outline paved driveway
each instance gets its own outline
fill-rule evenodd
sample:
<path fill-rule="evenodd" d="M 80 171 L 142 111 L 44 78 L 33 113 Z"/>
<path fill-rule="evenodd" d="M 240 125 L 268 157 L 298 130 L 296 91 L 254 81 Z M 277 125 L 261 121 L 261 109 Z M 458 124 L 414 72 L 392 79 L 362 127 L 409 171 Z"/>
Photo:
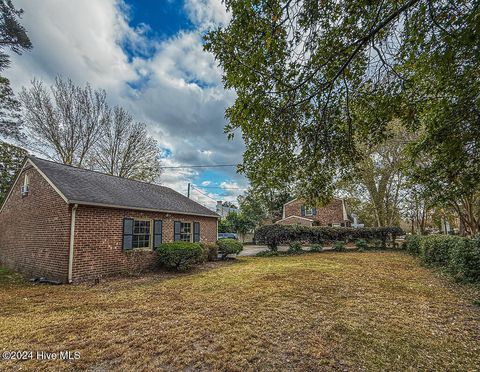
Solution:
<path fill-rule="evenodd" d="M 245 245 L 244 244 L 242 252 L 238 255 L 241 256 L 255 256 L 258 252 L 268 250 L 268 247 L 264 245 Z M 287 246 L 279 246 L 278 249 L 280 251 L 287 251 L 289 247 Z M 327 247 L 323 247 L 323 250 L 331 250 L 334 248 L 330 246 Z M 309 250 L 309 246 L 303 246 L 302 249 L 307 250 Z M 347 246 L 347 250 L 348 249 L 353 247 Z"/>
<path fill-rule="evenodd" d="M 255 256 L 255 254 L 261 251 L 263 251 L 268 250 L 267 246 L 257 245 L 244 245 L 242 252 L 238 255 L 241 256 Z M 285 248 L 281 250 L 285 250 L 289 248 L 287 247 L 279 247 L 279 251 L 280 249 L 281 248 Z"/>

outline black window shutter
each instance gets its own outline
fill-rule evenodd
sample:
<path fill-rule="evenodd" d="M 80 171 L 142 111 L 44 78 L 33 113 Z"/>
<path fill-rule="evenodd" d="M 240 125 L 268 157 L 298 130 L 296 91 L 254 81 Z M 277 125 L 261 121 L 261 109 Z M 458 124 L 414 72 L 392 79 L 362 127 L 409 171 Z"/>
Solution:
<path fill-rule="evenodd" d="M 174 241 L 178 241 L 180 240 L 180 236 L 181 222 L 179 221 L 175 221 L 174 224 Z"/>
<path fill-rule="evenodd" d="M 131 218 L 124 218 L 123 223 L 123 241 L 122 246 L 124 251 L 131 250 L 133 247 L 133 236 L 134 220 Z"/>
<path fill-rule="evenodd" d="M 154 220 L 154 249 L 159 248 L 162 243 L 163 228 L 163 224 L 162 220 Z"/>
<path fill-rule="evenodd" d="M 312 213 L 313 215 L 317 215 L 317 209 L 316 208 L 312 208 Z"/>
<path fill-rule="evenodd" d="M 194 222 L 194 242 L 199 242 L 200 240 L 200 223 L 198 222 Z"/>
<path fill-rule="evenodd" d="M 302 205 L 301 208 L 301 216 L 305 216 L 305 206 Z"/>

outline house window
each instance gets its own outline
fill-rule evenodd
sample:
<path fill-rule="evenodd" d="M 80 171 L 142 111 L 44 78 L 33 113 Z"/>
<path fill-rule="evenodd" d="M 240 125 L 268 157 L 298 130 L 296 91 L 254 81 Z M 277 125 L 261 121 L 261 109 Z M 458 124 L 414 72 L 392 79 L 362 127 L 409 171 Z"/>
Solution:
<path fill-rule="evenodd" d="M 25 174 L 24 179 L 23 186 L 21 188 L 21 192 L 22 196 L 27 196 L 29 192 L 29 178 L 27 174 Z"/>
<path fill-rule="evenodd" d="M 305 207 L 305 216 L 312 216 L 313 214 L 313 208 L 307 207 Z"/>
<path fill-rule="evenodd" d="M 190 242 L 192 239 L 192 234 L 191 223 L 189 222 L 181 222 L 180 225 L 180 240 L 183 241 Z"/>
<path fill-rule="evenodd" d="M 132 245 L 132 249 L 139 248 L 150 248 L 151 244 L 151 235 L 150 220 L 134 220 L 133 230 Z"/>

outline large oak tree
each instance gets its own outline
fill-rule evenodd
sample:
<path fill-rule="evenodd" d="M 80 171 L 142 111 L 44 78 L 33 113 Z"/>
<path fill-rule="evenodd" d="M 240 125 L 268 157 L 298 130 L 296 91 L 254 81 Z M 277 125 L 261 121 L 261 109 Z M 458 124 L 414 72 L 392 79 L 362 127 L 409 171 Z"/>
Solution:
<path fill-rule="evenodd" d="M 226 129 L 230 136 L 240 127 L 246 144 L 242 169 L 254 185 L 271 183 L 277 180 L 294 180 L 298 193 L 312 200 L 328 200 L 334 192 L 334 181 L 347 172 L 363 155 L 352 139 L 359 134 L 367 142 L 378 144 L 385 139 L 387 117 L 399 117 L 408 129 L 424 133 L 412 155 L 419 157 L 430 156 L 433 165 L 449 163 L 447 167 L 435 166 L 444 187 L 458 190 L 458 182 L 472 187 L 469 178 L 478 180 L 480 176 L 478 165 L 480 108 L 479 102 L 480 14 L 478 1 L 468 0 L 389 0 L 377 1 L 355 0 L 342 1 L 326 0 L 224 0 L 232 18 L 225 27 L 212 30 L 206 37 L 206 49 L 214 54 L 224 72 L 225 87 L 236 91 L 236 102 L 225 112 L 229 123 Z M 353 117 L 351 106 L 357 104 L 370 111 L 370 118 L 362 122 Z M 458 193 L 454 192 L 451 197 L 458 198 Z M 378 114 L 383 120 L 375 120 Z"/>

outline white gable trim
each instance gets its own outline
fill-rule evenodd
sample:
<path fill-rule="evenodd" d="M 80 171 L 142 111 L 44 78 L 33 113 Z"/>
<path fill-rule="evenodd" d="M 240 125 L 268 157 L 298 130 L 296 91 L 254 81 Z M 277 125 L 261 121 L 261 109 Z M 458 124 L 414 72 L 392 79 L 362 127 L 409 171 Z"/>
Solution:
<path fill-rule="evenodd" d="M 62 198 L 68 205 L 69 203 L 69 202 L 67 198 L 65 196 L 55 185 L 39 168 L 36 164 L 29 159 L 28 158 L 28 163 L 30 163 L 37 171 L 49 184 Z"/>
<path fill-rule="evenodd" d="M 69 203 L 67 199 L 53 183 L 32 161 L 28 158 L 27 157 L 21 169 L 17 175 L 15 180 L 6 197 L 0 209 L 0 212 L 2 212 L 4 207 L 6 204 L 17 184 L 21 175 L 25 170 L 27 166 L 33 166 L 33 167 L 49 184 L 61 197 L 67 204 Z"/>
<path fill-rule="evenodd" d="M 27 164 L 28 159 L 25 159 L 21 169 L 20 170 L 16 176 L 16 177 L 6 197 L 3 202 L 2 207 L 1 205 L 0 212 L 1 212 L 6 204 L 11 194 L 17 185 L 19 179 L 21 174 L 23 173 Z"/>
<path fill-rule="evenodd" d="M 312 222 L 316 221 L 313 219 L 311 219 L 299 216 L 293 215 L 288 217 L 287 217 L 280 220 L 275 223 L 277 223 L 281 221 L 287 220 L 293 218 L 305 220 Z"/>
<path fill-rule="evenodd" d="M 284 204 L 284 206 L 285 206 L 293 202 L 298 200 L 298 198 L 296 198 L 294 199 L 289 201 Z"/>

